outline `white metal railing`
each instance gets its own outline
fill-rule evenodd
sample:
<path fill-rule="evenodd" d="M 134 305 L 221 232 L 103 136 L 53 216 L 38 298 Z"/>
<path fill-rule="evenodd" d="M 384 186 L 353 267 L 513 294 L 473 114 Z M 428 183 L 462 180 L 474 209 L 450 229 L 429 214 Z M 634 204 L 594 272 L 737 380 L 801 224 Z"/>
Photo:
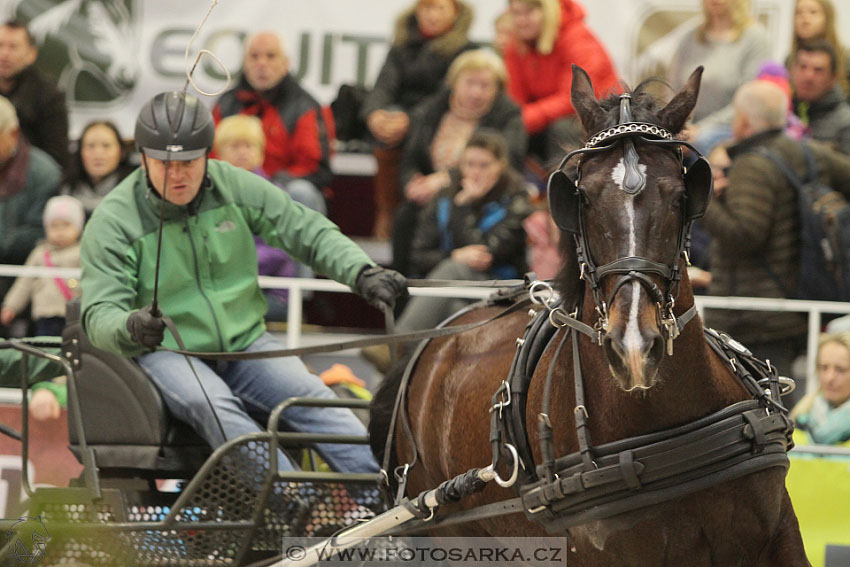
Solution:
<path fill-rule="evenodd" d="M 696 296 L 696 305 L 701 314 L 707 308 L 808 313 L 807 352 L 816 352 L 818 339 L 821 329 L 822 314 L 850 314 L 850 303 L 764 298 Z M 302 300 L 304 291 L 321 291 L 351 293 L 350 287 L 330 280 L 259 276 L 259 283 L 262 288 L 289 289 L 289 294 L 286 342 L 288 347 L 295 348 L 301 344 L 301 328 L 303 320 Z M 0 265 L 0 276 L 20 276 L 78 278 L 81 270 L 74 268 L 55 268 Z M 475 299 L 489 296 L 495 290 L 492 288 L 455 287 L 451 288 L 410 288 L 410 294 L 416 296 L 471 298 Z M 814 356 L 807 358 L 807 376 L 814 376 Z M 815 380 L 807 380 L 808 389 L 816 387 Z"/>

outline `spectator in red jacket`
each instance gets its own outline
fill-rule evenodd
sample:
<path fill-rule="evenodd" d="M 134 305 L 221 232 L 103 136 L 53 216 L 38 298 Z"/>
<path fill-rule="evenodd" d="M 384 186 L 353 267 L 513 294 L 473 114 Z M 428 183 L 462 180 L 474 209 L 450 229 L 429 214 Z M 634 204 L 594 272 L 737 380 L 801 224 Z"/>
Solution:
<path fill-rule="evenodd" d="M 289 60 L 280 37 L 274 32 L 264 31 L 248 36 L 245 45 L 242 75 L 237 86 L 223 94 L 218 101 L 213 112 L 216 125 L 222 118 L 236 114 L 254 115 L 261 119 L 266 139 L 266 145 L 263 169 L 275 183 L 283 187 L 295 200 L 323 213 L 327 212 L 322 189 L 329 186 L 332 179 L 329 161 L 329 142 L 327 128 L 319 104 L 297 81 L 289 72 Z"/>
<path fill-rule="evenodd" d="M 563 153 L 563 145 L 577 144 L 581 138 L 581 126 L 575 115 L 570 98 L 572 75 L 571 64 L 577 64 L 589 73 L 598 96 L 618 88 L 619 80 L 611 60 L 602 44 L 584 23 L 584 9 L 574 0 L 509 0 L 509 11 L 513 27 L 513 40 L 505 48 L 504 57 L 508 73 L 508 92 L 522 108 L 523 121 L 530 138 L 530 150 L 546 162 L 559 158 Z"/>

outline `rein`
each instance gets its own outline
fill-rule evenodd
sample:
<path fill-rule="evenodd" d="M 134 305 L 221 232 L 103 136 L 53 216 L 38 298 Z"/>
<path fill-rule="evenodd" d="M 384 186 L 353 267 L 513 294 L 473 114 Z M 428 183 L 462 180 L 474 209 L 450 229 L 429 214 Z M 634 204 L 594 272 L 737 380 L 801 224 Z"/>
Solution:
<path fill-rule="evenodd" d="M 469 331 L 499 319 L 517 310 L 516 306 L 512 306 L 485 320 L 458 326 L 441 326 L 431 329 L 371 337 L 302 347 L 253 352 L 221 352 L 191 351 L 183 348 L 173 349 L 161 346 L 156 349 L 206 360 L 222 360 L 229 361 L 273 358 L 335 352 L 384 344 L 395 345 L 403 343 L 448 336 Z M 491 304 L 509 300 L 523 293 L 534 274 L 530 274 L 527 280 L 489 280 L 485 281 L 443 280 L 408 280 L 408 287 L 480 287 L 498 289 L 487 301 Z M 176 330 L 170 324 L 169 328 L 174 334 Z"/>

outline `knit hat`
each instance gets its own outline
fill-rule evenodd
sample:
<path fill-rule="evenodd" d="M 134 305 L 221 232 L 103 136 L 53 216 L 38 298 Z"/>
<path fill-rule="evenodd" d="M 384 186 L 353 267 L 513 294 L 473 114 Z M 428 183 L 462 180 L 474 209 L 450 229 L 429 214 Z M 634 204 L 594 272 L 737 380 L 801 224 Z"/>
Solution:
<path fill-rule="evenodd" d="M 85 214 L 83 204 L 77 199 L 67 195 L 51 197 L 46 203 L 43 215 L 43 223 L 46 228 L 53 220 L 65 220 L 76 226 L 82 231 L 85 220 Z"/>
<path fill-rule="evenodd" d="M 778 86 L 786 95 L 790 102 L 791 96 L 791 89 L 788 77 L 787 69 L 781 64 L 777 62 L 768 60 L 762 63 L 758 71 L 756 79 L 760 80 L 770 82 Z"/>

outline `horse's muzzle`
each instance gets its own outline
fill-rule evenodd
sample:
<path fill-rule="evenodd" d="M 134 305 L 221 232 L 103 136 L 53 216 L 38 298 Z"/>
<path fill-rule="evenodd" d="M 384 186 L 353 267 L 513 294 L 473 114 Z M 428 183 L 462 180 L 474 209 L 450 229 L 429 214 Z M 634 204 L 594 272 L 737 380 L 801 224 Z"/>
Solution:
<path fill-rule="evenodd" d="M 665 342 L 660 333 L 653 331 L 645 331 L 641 332 L 642 340 L 639 345 L 631 344 L 626 344 L 623 334 L 619 329 L 615 329 L 604 336 L 602 345 L 611 370 L 623 389 L 627 391 L 632 391 L 638 389 L 649 389 L 655 384 L 660 363 L 664 355 L 664 348 Z"/>

